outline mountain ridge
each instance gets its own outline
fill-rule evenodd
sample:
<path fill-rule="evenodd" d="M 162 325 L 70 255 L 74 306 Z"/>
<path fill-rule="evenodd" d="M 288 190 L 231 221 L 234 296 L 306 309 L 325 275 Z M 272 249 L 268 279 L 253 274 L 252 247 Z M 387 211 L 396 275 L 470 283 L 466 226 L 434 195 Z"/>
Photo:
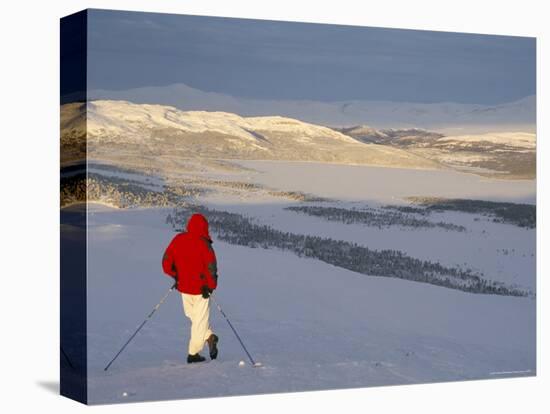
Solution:
<path fill-rule="evenodd" d="M 429 130 L 416 128 L 400 129 L 393 128 L 385 129 L 378 129 L 365 125 L 359 125 L 354 127 L 337 129 L 341 132 L 357 139 L 362 142 L 400 148 L 435 161 L 456 170 L 503 178 L 532 179 L 536 174 L 536 134 L 528 132 L 492 132 L 477 134 L 469 134 L 447 135 Z"/>
<path fill-rule="evenodd" d="M 267 160 L 310 161 L 373 165 L 393 167 L 434 169 L 442 168 L 438 163 L 399 148 L 394 148 L 360 142 L 354 138 L 328 128 L 281 116 L 253 117 L 244 117 L 227 112 L 181 111 L 174 107 L 159 105 L 136 104 L 125 101 L 100 100 L 82 104 L 67 104 L 62 106 L 62 139 L 76 136 L 80 132 L 79 123 L 85 120 L 89 156 L 98 159 L 112 159 L 117 156 L 140 158 L 147 156 L 155 156 Z"/>
<path fill-rule="evenodd" d="M 275 113 L 307 122 L 334 127 L 348 127 L 360 124 L 368 124 L 378 128 L 398 127 L 403 128 L 426 128 L 448 133 L 461 131 L 465 133 L 499 131 L 534 131 L 536 119 L 536 97 L 532 95 L 511 102 L 494 105 L 466 104 L 449 102 L 427 103 L 357 100 L 328 102 L 309 100 L 267 100 L 248 98 L 242 98 L 214 92 L 205 92 L 180 83 L 164 86 L 144 87 L 118 91 L 93 90 L 88 93 L 91 100 L 124 100 L 136 103 L 160 104 L 173 106 L 183 111 L 196 110 L 217 111 L 221 110 L 246 116 L 267 116 Z"/>

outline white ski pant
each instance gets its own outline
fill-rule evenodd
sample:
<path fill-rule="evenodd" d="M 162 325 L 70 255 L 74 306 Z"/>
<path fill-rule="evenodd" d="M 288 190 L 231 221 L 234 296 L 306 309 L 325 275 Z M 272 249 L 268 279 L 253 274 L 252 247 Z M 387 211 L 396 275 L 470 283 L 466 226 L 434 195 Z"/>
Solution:
<path fill-rule="evenodd" d="M 209 323 L 210 300 L 203 298 L 201 294 L 197 295 L 182 293 L 183 306 L 185 315 L 191 320 L 191 332 L 188 350 L 189 355 L 193 355 L 199 353 L 203 348 L 207 339 L 209 338 L 212 333 Z"/>

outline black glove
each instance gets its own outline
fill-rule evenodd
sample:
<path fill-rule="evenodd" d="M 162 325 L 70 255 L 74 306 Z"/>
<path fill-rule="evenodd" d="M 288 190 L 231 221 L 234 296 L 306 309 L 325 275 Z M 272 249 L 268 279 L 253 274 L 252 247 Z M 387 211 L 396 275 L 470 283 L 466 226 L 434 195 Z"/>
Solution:
<path fill-rule="evenodd" d="M 205 299 L 208 299 L 211 294 L 214 291 L 211 289 L 207 287 L 209 286 L 203 285 L 201 288 L 202 297 Z"/>

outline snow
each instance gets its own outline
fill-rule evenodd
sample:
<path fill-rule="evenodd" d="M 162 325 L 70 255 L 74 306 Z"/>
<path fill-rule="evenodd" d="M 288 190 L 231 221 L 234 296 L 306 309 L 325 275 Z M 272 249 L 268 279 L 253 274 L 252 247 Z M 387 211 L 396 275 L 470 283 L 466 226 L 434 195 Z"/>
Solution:
<path fill-rule="evenodd" d="M 215 297 L 234 325 L 252 355 L 262 366 L 253 368 L 228 325 L 213 305 L 211 309 L 211 324 L 220 338 L 218 359 L 195 365 L 186 364 L 189 322 L 184 315 L 180 295 L 174 291 L 106 373 L 103 369 L 169 288 L 172 280 L 162 274 L 160 263 L 163 251 L 175 233 L 165 218 L 173 209 L 151 208 L 116 209 L 92 203 L 88 209 L 88 397 L 91 404 L 284 392 L 536 375 L 536 303 L 533 298 L 474 294 L 417 282 L 360 274 L 285 251 L 231 245 L 213 237 L 221 275 Z M 444 265 L 463 265 L 484 273 L 486 278 L 535 290 L 535 230 L 494 222 L 484 217 L 455 212 L 433 213 L 428 219 L 464 225 L 467 232 L 394 227 L 379 229 L 358 224 L 348 225 L 283 209 L 298 202 L 271 194 L 266 190 L 297 191 L 332 199 L 322 204 L 346 208 L 379 207 L 386 204 L 402 204 L 407 196 L 435 196 L 535 203 L 535 181 L 495 180 L 464 173 L 305 162 L 231 160 L 231 168 L 201 161 L 161 177 L 94 167 L 94 173 L 126 179 L 161 189 L 164 183 L 187 178 L 243 182 L 265 186 L 249 189 L 200 184 L 211 189 L 195 201 L 211 208 L 239 213 L 280 230 L 354 242 L 375 249 L 397 249 L 413 257 L 440 262 Z"/>
<path fill-rule="evenodd" d="M 300 234 L 307 234 L 347 241 L 378 250 L 391 249 L 399 250 L 413 257 L 425 260 L 436 261 L 448 266 L 464 266 L 483 273 L 485 278 L 516 285 L 535 290 L 536 282 L 535 274 L 536 264 L 534 254 L 536 242 L 535 232 L 512 225 L 491 222 L 487 219 L 475 221 L 476 215 L 454 212 L 436 213 L 429 217 L 430 221 L 450 223 L 466 226 L 467 231 L 461 232 L 433 228 L 407 229 L 400 227 L 380 228 L 359 224 L 345 224 L 284 210 L 285 203 L 262 204 L 246 203 L 227 204 L 227 200 L 217 199 L 211 196 L 205 198 L 211 206 L 217 209 L 248 215 L 278 230 Z M 351 203 L 338 203 L 338 208 L 361 208 L 365 204 Z"/>
<path fill-rule="evenodd" d="M 535 131 L 536 110 L 536 100 L 534 94 L 513 102 L 496 105 L 465 104 L 448 102 L 428 103 L 395 102 L 368 100 L 354 100 L 330 102 L 305 100 L 266 100 L 243 98 L 217 93 L 204 92 L 184 84 L 174 84 L 160 87 L 146 87 L 124 90 L 94 90 L 89 92 L 89 98 L 95 100 L 104 99 L 125 100 L 137 103 L 160 103 L 173 106 L 183 110 L 229 111 L 246 116 L 255 116 L 277 114 L 313 123 L 332 126 L 351 126 L 361 124 L 368 124 L 377 128 L 398 128 L 418 127 L 443 131 L 466 133 L 477 133 L 502 130 L 515 131 Z"/>
<path fill-rule="evenodd" d="M 106 177 L 111 177 L 117 179 L 122 179 L 130 182 L 134 182 L 138 183 L 142 187 L 154 191 L 164 191 L 164 181 L 156 176 L 144 176 L 143 174 L 131 173 L 115 170 L 110 170 L 99 167 L 89 165 L 87 170 L 89 174 L 97 174 Z M 68 173 L 63 176 L 70 176 Z"/>
<path fill-rule="evenodd" d="M 457 212 L 433 213 L 428 217 L 429 221 L 452 223 L 466 227 L 466 232 L 447 231 L 442 229 L 408 229 L 400 227 L 379 228 L 358 224 L 343 224 L 284 210 L 289 205 L 296 205 L 287 200 L 254 193 L 245 198 L 242 193 L 215 191 L 202 196 L 200 201 L 215 208 L 247 215 L 282 231 L 336 238 L 377 249 L 396 249 L 418 258 L 438 261 L 443 264 L 453 266 L 464 265 L 481 272 L 489 279 L 522 286 L 534 290 L 536 283 L 536 264 L 535 257 L 536 235 L 534 230 L 520 228 L 510 224 L 495 223 L 486 217 Z M 510 181 L 484 178 L 475 175 L 448 171 L 424 171 L 390 168 L 294 162 L 238 161 L 238 163 L 254 170 L 241 173 L 241 180 L 287 191 L 300 191 L 335 200 L 322 205 L 349 209 L 404 204 L 403 198 L 416 195 L 462 198 L 472 198 L 497 201 L 535 203 L 535 182 L 527 180 Z M 235 177 L 240 174 L 229 174 L 225 177 Z"/>
<path fill-rule="evenodd" d="M 482 199 L 496 201 L 505 201 L 534 204 L 536 199 L 536 180 L 505 180 L 491 179 L 450 170 L 427 170 L 354 165 L 343 165 L 326 163 L 304 162 L 233 160 L 246 167 L 259 172 L 252 180 L 267 186 L 289 191 L 301 191 L 335 199 L 353 201 L 361 200 L 395 204 L 402 203 L 402 198 L 412 196 Z"/>
<path fill-rule="evenodd" d="M 103 368 L 170 286 L 170 280 L 161 274 L 160 261 L 163 250 L 175 233 L 164 221 L 169 209 L 112 210 L 104 206 L 90 205 L 88 216 L 88 349 L 89 397 L 91 403 L 103 403 L 279 392 L 530 375 L 535 374 L 535 303 L 534 299 L 471 294 L 425 284 L 358 274 L 311 259 L 300 258 L 288 252 L 235 246 L 213 239 L 219 262 L 220 282 L 216 297 L 255 359 L 264 365 L 259 368 L 237 365 L 246 356 L 230 329 L 213 306 L 211 310 L 213 328 L 220 337 L 219 360 L 196 365 L 185 364 L 189 324 L 183 314 L 181 299 L 174 292 L 106 373 Z"/>
<path fill-rule="evenodd" d="M 87 132 L 92 135 L 122 135 L 127 134 L 139 136 L 143 135 L 143 129 L 150 130 L 156 128 L 173 128 L 181 131 L 198 133 L 207 132 L 217 132 L 241 138 L 248 141 L 253 145 L 259 138 L 249 130 L 265 130 L 297 134 L 303 139 L 314 137 L 326 137 L 349 143 L 357 143 L 357 141 L 345 135 L 328 128 L 303 122 L 293 119 L 277 116 L 252 117 L 246 118 L 232 113 L 215 111 L 211 112 L 203 111 L 182 111 L 170 106 L 144 104 L 140 105 L 125 101 L 96 100 L 87 104 Z"/>
<path fill-rule="evenodd" d="M 86 105 L 69 104 L 62 106 L 62 135 L 68 149 L 72 146 L 78 149 L 78 134 L 73 125 L 83 121 L 85 112 L 89 156 L 100 161 L 113 160 L 125 162 L 133 158 L 133 163 L 150 164 L 149 153 L 137 150 L 141 148 L 148 148 L 155 153 L 158 168 L 163 168 L 167 165 L 159 159 L 194 157 L 294 160 L 337 162 L 341 163 L 398 166 L 410 168 L 438 169 L 442 167 L 439 163 L 398 148 L 364 143 L 327 127 L 312 124 L 281 116 L 244 117 L 228 112 L 182 111 L 170 106 L 142 104 L 135 104 L 124 101 L 105 101 L 100 100 L 90 102 Z"/>
<path fill-rule="evenodd" d="M 536 146 L 536 134 L 532 133 L 518 132 L 503 132 L 501 133 L 488 133 L 482 134 L 460 135 L 448 136 L 440 138 L 436 141 L 439 143 L 444 142 L 449 142 L 455 144 L 460 144 L 464 145 L 477 143 L 488 142 L 493 144 L 504 145 L 532 150 L 535 150 Z"/>

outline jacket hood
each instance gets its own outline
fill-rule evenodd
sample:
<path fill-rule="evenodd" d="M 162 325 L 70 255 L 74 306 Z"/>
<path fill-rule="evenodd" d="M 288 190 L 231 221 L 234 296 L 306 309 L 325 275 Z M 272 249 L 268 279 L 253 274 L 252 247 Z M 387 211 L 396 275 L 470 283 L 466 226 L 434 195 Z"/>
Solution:
<path fill-rule="evenodd" d="M 209 227 L 207 219 L 201 214 L 193 214 L 190 218 L 187 224 L 187 232 L 197 236 L 206 238 L 211 241 L 211 238 L 209 234 Z"/>

